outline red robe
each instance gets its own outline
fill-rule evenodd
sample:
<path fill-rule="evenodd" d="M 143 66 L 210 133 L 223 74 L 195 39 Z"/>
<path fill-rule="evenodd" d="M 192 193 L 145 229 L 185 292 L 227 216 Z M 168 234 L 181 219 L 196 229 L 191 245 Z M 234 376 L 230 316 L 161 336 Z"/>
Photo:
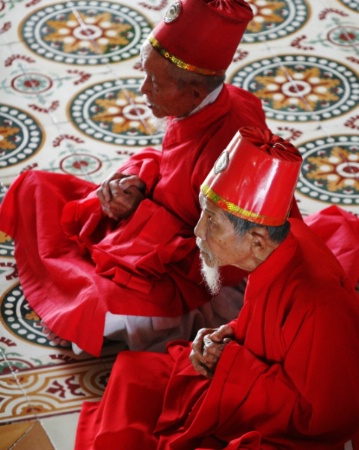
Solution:
<path fill-rule="evenodd" d="M 353 214 L 335 205 L 332 205 L 324 209 L 305 218 L 305 223 L 317 234 L 318 234 L 331 250 L 341 264 L 351 283 L 354 288 L 358 286 L 359 280 L 359 219 Z"/>
<path fill-rule="evenodd" d="M 264 450 L 330 450 L 341 449 L 359 427 L 359 304 L 357 295 L 347 282 L 347 278 L 337 260 L 317 236 L 302 221 L 291 219 L 291 232 L 284 242 L 259 266 L 249 275 L 243 307 L 236 320 L 231 323 L 236 338 L 226 346 L 219 360 L 213 379 L 209 380 L 194 371 L 189 361 L 190 345 L 183 342 L 174 342 L 168 345 L 168 354 L 152 354 L 148 352 L 122 352 L 118 356 L 101 402 L 84 404 L 80 417 L 75 450 L 88 450 L 142 449 L 151 450 L 237 449 Z"/>
<path fill-rule="evenodd" d="M 16 259 L 21 283 L 27 301 L 53 332 L 62 338 L 75 343 L 82 349 L 94 355 L 99 355 L 102 347 L 105 316 L 108 311 L 114 314 L 166 317 L 180 316 L 210 300 L 210 296 L 203 284 L 199 273 L 198 252 L 193 234 L 193 229 L 199 217 L 198 188 L 220 154 L 240 126 L 266 127 L 261 102 L 250 93 L 230 85 L 225 85 L 217 100 L 191 116 L 178 120 L 170 117 L 161 152 L 148 148 L 132 158 L 120 170 L 126 173 L 138 174 L 146 184 L 148 197 L 131 217 L 118 223 L 103 216 L 99 202 L 94 192 L 96 185 L 72 176 L 35 171 L 24 173 L 12 184 L 3 201 L 0 211 L 1 230 L 14 238 Z"/>

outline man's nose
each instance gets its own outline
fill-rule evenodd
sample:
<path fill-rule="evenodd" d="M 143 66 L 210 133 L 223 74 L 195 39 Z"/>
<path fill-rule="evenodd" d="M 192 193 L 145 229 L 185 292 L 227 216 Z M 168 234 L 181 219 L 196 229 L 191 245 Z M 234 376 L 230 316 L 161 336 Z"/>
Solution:
<path fill-rule="evenodd" d="M 205 240 L 205 229 L 203 217 L 203 213 L 202 213 L 194 229 L 194 232 L 195 236 L 199 238 L 203 241 Z"/>
<path fill-rule="evenodd" d="M 140 86 L 140 90 L 141 94 L 146 95 L 150 90 L 148 77 L 146 75 L 142 82 Z"/>

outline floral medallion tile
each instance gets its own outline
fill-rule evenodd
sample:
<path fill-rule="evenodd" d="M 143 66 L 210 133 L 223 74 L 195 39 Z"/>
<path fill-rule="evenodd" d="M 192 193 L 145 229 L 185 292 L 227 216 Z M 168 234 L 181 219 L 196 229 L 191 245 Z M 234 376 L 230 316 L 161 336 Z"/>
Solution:
<path fill-rule="evenodd" d="M 23 109 L 9 104 L 0 104 L 0 126 L 2 139 L 0 142 L 0 168 L 15 166 L 33 156 L 40 151 L 43 146 L 45 139 L 45 132 L 41 122 L 31 113 Z"/>
<path fill-rule="evenodd" d="M 130 7 L 116 2 L 89 1 L 81 1 L 59 2 L 32 11 L 19 25 L 19 32 L 23 38 L 25 44 L 31 51 L 48 60 L 73 65 L 90 66 L 108 64 L 128 59 L 139 54 L 140 46 L 151 30 L 152 26 L 142 14 Z"/>
<path fill-rule="evenodd" d="M 151 113 L 139 91 L 142 78 L 124 78 L 104 81 L 77 92 L 75 96 L 69 101 L 68 108 L 69 118 L 77 129 L 81 132 L 99 141 L 126 146 L 159 146 L 162 141 L 163 133 L 158 131 L 151 123 Z"/>
<path fill-rule="evenodd" d="M 273 120 L 289 123 L 296 123 L 317 122 L 332 119 L 357 109 L 359 94 L 359 78 L 352 68 L 333 59 L 318 55 L 296 54 L 285 54 L 258 60 L 244 66 L 231 76 L 230 82 L 235 85 L 240 86 L 253 93 L 261 99 L 267 118 Z"/>
<path fill-rule="evenodd" d="M 300 178 L 297 187 L 298 191 L 302 194 L 329 204 L 335 204 L 341 207 L 350 207 L 359 210 L 359 135 L 340 134 L 342 135 L 321 136 L 316 139 L 311 140 L 301 143 L 299 149 L 302 153 L 303 161 Z"/>
<path fill-rule="evenodd" d="M 242 40 L 242 44 L 262 43 L 279 39 L 289 36 L 303 28 L 310 17 L 310 9 L 309 2 L 302 0 L 286 0 L 279 2 L 256 0 L 250 0 L 249 3 L 252 9 L 254 16 L 253 20 L 249 24 Z"/>

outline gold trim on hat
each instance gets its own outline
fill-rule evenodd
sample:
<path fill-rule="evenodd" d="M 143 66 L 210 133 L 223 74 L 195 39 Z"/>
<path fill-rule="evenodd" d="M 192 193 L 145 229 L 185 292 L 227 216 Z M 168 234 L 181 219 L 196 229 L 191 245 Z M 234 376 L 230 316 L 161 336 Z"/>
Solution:
<path fill-rule="evenodd" d="M 244 209 L 236 205 L 217 194 L 211 189 L 209 185 L 203 184 L 201 188 L 202 193 L 210 200 L 214 203 L 220 208 L 234 215 L 247 220 L 258 224 L 262 224 L 267 225 L 269 221 L 271 226 L 279 226 L 283 224 L 287 219 L 287 217 L 283 218 L 275 218 L 263 215 L 250 211 Z"/>
<path fill-rule="evenodd" d="M 185 70 L 196 73 L 209 76 L 221 76 L 225 75 L 225 70 L 215 71 L 213 70 L 200 68 L 196 66 L 186 63 L 169 52 L 164 48 L 161 45 L 151 32 L 151 35 L 147 38 L 153 47 L 157 51 L 165 58 L 170 61 L 178 67 Z"/>

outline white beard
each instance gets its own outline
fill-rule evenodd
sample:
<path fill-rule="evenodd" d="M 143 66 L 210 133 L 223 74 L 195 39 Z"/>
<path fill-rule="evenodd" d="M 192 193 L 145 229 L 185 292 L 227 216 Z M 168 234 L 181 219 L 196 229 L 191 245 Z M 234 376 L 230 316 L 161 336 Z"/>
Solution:
<path fill-rule="evenodd" d="M 209 290 L 212 295 L 217 295 L 221 288 L 221 279 L 219 269 L 215 259 L 213 255 L 209 251 L 205 249 L 200 238 L 196 238 L 196 243 L 198 247 L 202 252 L 206 253 L 207 257 L 210 259 L 212 266 L 207 265 L 204 259 L 201 254 L 201 273 L 207 286 Z"/>
<path fill-rule="evenodd" d="M 201 258 L 201 272 L 207 286 L 209 290 L 212 295 L 217 295 L 219 292 L 221 288 L 221 279 L 219 270 L 217 266 L 212 267 L 208 266 Z"/>
<path fill-rule="evenodd" d="M 157 131 L 161 132 L 165 132 L 167 125 L 167 119 L 166 117 L 160 118 L 158 118 L 153 115 L 149 120 L 149 122 Z"/>

